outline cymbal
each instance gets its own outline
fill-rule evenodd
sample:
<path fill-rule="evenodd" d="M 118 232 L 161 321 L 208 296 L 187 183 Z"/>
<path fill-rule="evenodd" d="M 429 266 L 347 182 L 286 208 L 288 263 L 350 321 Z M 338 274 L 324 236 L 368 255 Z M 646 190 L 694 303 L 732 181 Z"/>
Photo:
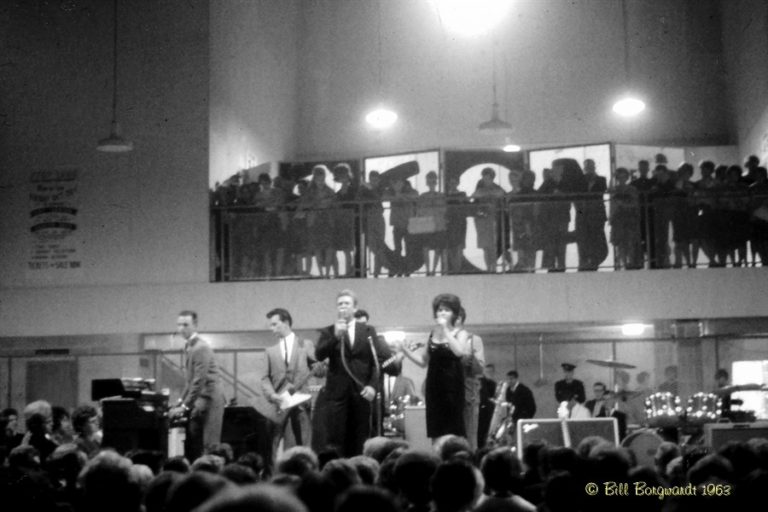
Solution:
<path fill-rule="evenodd" d="M 633 369 L 637 366 L 626 363 L 622 363 L 617 361 L 609 360 L 604 360 L 588 359 L 587 362 L 598 366 L 611 368 L 622 369 Z"/>
<path fill-rule="evenodd" d="M 735 385 L 727 386 L 714 390 L 713 393 L 717 395 L 724 395 L 729 394 L 740 391 L 768 391 L 767 385 L 755 384 L 744 384 L 740 385 Z"/>

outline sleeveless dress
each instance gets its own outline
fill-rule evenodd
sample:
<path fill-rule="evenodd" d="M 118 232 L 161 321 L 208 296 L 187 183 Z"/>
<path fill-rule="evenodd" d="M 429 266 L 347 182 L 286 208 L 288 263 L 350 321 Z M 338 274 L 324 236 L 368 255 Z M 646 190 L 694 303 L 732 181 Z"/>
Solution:
<path fill-rule="evenodd" d="M 427 347 L 429 358 L 425 386 L 427 437 L 435 438 L 448 434 L 466 436 L 463 413 L 465 399 L 464 372 L 461 358 L 455 355 L 447 345 L 434 344 L 431 334 Z"/>

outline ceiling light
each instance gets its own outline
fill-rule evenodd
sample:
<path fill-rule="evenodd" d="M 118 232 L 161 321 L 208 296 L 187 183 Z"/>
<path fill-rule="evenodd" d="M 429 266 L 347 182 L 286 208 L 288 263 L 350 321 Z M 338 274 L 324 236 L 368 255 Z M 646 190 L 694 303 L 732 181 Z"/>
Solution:
<path fill-rule="evenodd" d="M 113 76 L 112 113 L 111 128 L 109 136 L 99 141 L 96 149 L 101 152 L 117 153 L 130 152 L 133 148 L 133 143 L 125 139 L 121 136 L 120 128 L 117 119 L 117 94 L 118 84 L 117 80 L 118 52 L 118 7 L 117 0 L 113 1 Z"/>
<path fill-rule="evenodd" d="M 621 326 L 621 331 L 624 336 L 638 336 L 642 335 L 645 331 L 647 325 L 640 323 L 626 323 Z"/>
<path fill-rule="evenodd" d="M 482 123 L 478 126 L 478 130 L 486 132 L 494 132 L 507 131 L 512 129 L 512 126 L 508 123 L 500 118 L 499 113 L 499 106 L 497 98 L 496 57 L 496 41 L 494 40 L 492 48 L 492 112 L 490 120 Z"/>
<path fill-rule="evenodd" d="M 369 112 L 365 117 L 366 122 L 373 128 L 381 130 L 389 128 L 397 121 L 398 117 L 397 113 L 385 107 L 379 107 Z"/>
<path fill-rule="evenodd" d="M 502 148 L 503 151 L 508 152 L 518 152 L 521 150 L 521 146 L 507 142 Z"/>
<path fill-rule="evenodd" d="M 636 116 L 645 110 L 646 105 L 643 100 L 632 94 L 626 94 L 615 102 L 612 109 L 614 113 L 623 117 L 632 117 Z M 624 83 L 625 87 L 631 87 L 630 49 L 627 4 L 626 0 L 622 0 L 622 17 L 624 41 L 623 40 L 624 58 Z"/>
<path fill-rule="evenodd" d="M 615 113 L 624 117 L 632 117 L 637 115 L 644 111 L 646 107 L 645 103 L 639 98 L 629 96 L 619 99 L 613 106 L 613 110 Z"/>
<path fill-rule="evenodd" d="M 506 15 L 511 4 L 511 0 L 431 0 L 444 28 L 453 33 L 464 36 L 473 36 L 485 33 L 495 27 Z"/>

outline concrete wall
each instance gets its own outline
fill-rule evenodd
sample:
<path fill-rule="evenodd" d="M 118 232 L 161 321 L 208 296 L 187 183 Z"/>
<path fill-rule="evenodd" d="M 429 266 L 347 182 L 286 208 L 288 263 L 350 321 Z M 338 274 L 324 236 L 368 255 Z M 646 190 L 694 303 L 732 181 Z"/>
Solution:
<path fill-rule="evenodd" d="M 493 32 L 468 39 L 445 30 L 429 2 L 392 1 L 317 0 L 303 5 L 298 153 L 302 156 L 380 154 L 413 148 L 500 146 L 504 136 L 480 133 L 476 126 L 490 118 L 493 40 L 498 40 L 498 81 L 501 116 L 513 125 L 511 140 L 524 145 L 551 145 L 611 141 L 653 145 L 665 141 L 679 145 L 726 144 L 731 143 L 726 119 L 718 1 L 628 1 L 631 77 L 634 87 L 647 96 L 648 111 L 633 121 L 618 120 L 609 109 L 619 93 L 625 89 L 621 2 L 598 0 L 516 0 L 507 16 Z M 362 123 L 365 112 L 383 97 L 401 114 L 397 126 L 383 133 L 372 132 Z M 378 9 L 381 4 L 381 59 L 378 53 Z M 379 62 L 383 79 L 379 84 Z"/>
<path fill-rule="evenodd" d="M 298 72 L 299 4 L 298 0 L 217 0 L 210 3 L 210 169 L 209 182 L 222 181 L 238 171 L 273 161 L 289 160 L 295 151 L 296 83 Z"/>
<path fill-rule="evenodd" d="M 768 4 L 760 0 L 735 0 L 722 2 L 723 8 L 723 34 L 724 56 L 726 62 L 728 91 L 732 111 L 730 116 L 733 129 L 737 135 L 742 155 L 753 154 L 759 155 L 764 166 L 768 160 L 768 66 L 766 66 L 766 56 L 768 52 Z"/>

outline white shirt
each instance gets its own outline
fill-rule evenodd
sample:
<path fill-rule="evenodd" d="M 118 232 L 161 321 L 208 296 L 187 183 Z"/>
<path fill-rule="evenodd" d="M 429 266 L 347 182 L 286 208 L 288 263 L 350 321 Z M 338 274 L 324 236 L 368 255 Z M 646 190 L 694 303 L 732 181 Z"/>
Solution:
<path fill-rule="evenodd" d="M 281 354 L 284 361 L 290 361 L 291 356 L 293 351 L 293 347 L 295 342 L 295 335 L 292 331 L 289 335 L 281 339 L 280 346 Z M 287 353 L 285 352 L 287 348 Z"/>

